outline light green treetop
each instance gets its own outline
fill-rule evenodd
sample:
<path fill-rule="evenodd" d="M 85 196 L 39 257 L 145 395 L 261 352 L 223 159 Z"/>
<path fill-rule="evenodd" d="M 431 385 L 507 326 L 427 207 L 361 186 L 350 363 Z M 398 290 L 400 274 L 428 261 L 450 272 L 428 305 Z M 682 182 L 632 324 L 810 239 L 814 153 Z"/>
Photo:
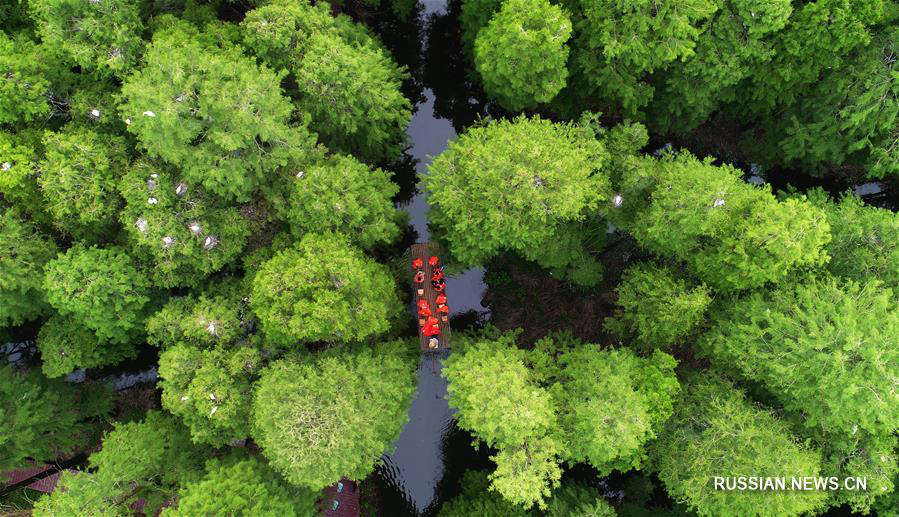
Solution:
<path fill-rule="evenodd" d="M 226 199 L 246 200 L 264 177 L 286 163 L 291 156 L 308 152 L 314 145 L 313 137 L 302 124 L 290 126 L 292 107 L 280 90 L 280 75 L 242 55 L 238 47 L 220 48 L 196 38 L 194 30 L 183 24 L 177 25 L 157 33 L 144 58 L 144 65 L 125 80 L 121 92 L 120 112 L 128 127 L 151 157 L 158 157 L 178 167 L 188 181 Z"/>
<path fill-rule="evenodd" d="M 39 233 L 33 224 L 26 220 L 15 210 L 0 208 L 0 327 L 18 325 L 43 313 L 47 307 L 43 290 L 43 266 L 56 256 L 57 250 L 55 243 L 47 237 Z"/>
<path fill-rule="evenodd" d="M 130 257 L 122 249 L 74 246 L 47 264 L 45 269 L 44 286 L 49 303 L 62 314 L 71 316 L 79 322 L 94 331 L 100 340 L 120 343 L 134 342 L 142 332 L 145 305 L 149 300 L 149 282 L 135 267 Z"/>
<path fill-rule="evenodd" d="M 513 250 L 547 267 L 576 269 L 586 262 L 596 262 L 584 252 L 583 229 L 577 224 L 587 220 L 601 202 L 611 199 L 610 183 L 602 170 L 609 156 L 592 132 L 570 124 L 556 124 L 544 119 L 520 117 L 512 121 L 499 120 L 483 127 L 472 128 L 450 143 L 449 148 L 433 160 L 425 182 L 431 205 L 429 220 L 448 243 L 452 254 L 462 265 L 481 265 L 500 251 Z M 595 283 L 599 279 L 595 276 L 588 281 Z"/>
<path fill-rule="evenodd" d="M 310 233 L 292 247 L 279 252 L 271 259 L 264 263 L 254 277 L 250 302 L 270 343 L 283 347 L 296 347 L 299 343 L 316 341 L 345 342 L 361 341 L 386 332 L 403 310 L 394 280 L 387 268 L 366 257 L 343 236 L 331 233 L 319 234 Z"/>
<path fill-rule="evenodd" d="M 408 410 L 415 387 L 414 364 L 407 355 L 410 344 L 402 340 L 380 344 L 375 350 L 362 347 L 352 350 L 343 349 L 295 360 L 287 359 L 276 362 L 264 372 L 256 390 L 254 416 L 254 437 L 273 467 L 294 485 L 319 490 L 338 481 L 342 476 L 359 481 L 370 473 L 383 453 L 392 446 L 408 418 Z"/>
<path fill-rule="evenodd" d="M 515 111 L 536 106 L 551 101 L 566 84 L 568 52 L 567 42 L 572 32 L 571 22 L 563 9 L 544 0 L 507 0 L 502 4 L 502 8 L 478 34 L 474 46 L 474 63 L 484 82 L 485 90 L 506 108 Z"/>

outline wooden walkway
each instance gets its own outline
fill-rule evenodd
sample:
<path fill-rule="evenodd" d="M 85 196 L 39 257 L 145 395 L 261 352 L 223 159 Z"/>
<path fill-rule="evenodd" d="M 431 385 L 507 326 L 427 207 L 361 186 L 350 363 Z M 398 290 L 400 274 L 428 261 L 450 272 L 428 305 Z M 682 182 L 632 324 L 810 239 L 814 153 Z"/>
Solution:
<path fill-rule="evenodd" d="M 425 280 L 424 284 L 416 284 L 412 278 L 415 273 L 410 262 L 407 266 L 413 288 L 413 299 L 416 305 L 421 298 L 427 300 L 431 310 L 436 312 L 437 305 L 436 300 L 437 294 L 434 290 L 430 280 L 433 271 L 427 261 L 432 255 L 440 257 L 439 247 L 432 243 L 416 243 L 411 246 L 412 260 L 421 259 L 424 265 Z M 437 337 L 439 344 L 438 350 L 450 348 L 451 332 L 449 318 L 445 322 L 438 314 L 440 333 Z M 419 329 L 420 350 L 431 351 L 428 345 L 430 337 L 424 335 L 416 317 L 416 324 Z M 444 292 L 448 299 L 448 305 L 452 302 L 448 293 Z M 417 291 L 423 288 L 424 294 L 420 296 Z"/>
<path fill-rule="evenodd" d="M 339 482 L 326 488 L 325 495 L 322 500 L 323 511 L 323 515 L 327 517 L 359 517 L 360 513 L 360 494 L 358 486 L 355 482 L 344 478 Z"/>

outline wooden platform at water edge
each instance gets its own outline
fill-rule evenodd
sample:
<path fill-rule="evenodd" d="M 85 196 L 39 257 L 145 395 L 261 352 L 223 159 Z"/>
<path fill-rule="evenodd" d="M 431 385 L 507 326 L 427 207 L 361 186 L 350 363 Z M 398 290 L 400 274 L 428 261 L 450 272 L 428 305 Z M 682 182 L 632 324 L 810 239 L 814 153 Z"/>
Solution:
<path fill-rule="evenodd" d="M 326 488 L 324 496 L 321 501 L 322 507 L 322 515 L 326 517 L 359 517 L 360 513 L 360 493 L 358 485 L 353 481 L 344 478 L 339 482 Z"/>
<path fill-rule="evenodd" d="M 416 243 L 410 247 L 412 259 L 421 259 L 424 265 L 425 280 L 424 284 L 415 284 L 413 279 L 415 272 L 412 268 L 411 261 L 407 264 L 413 289 L 413 300 L 416 305 L 420 299 L 426 299 L 433 312 L 437 309 L 436 298 L 437 294 L 430 282 L 432 271 L 428 261 L 432 255 L 441 258 L 439 246 L 433 243 Z M 438 315 L 441 333 L 437 337 L 439 344 L 438 350 L 450 349 L 451 333 L 449 318 L 445 321 Z M 419 330 L 420 349 L 424 351 L 434 351 L 428 345 L 431 337 L 424 336 L 416 314 L 416 324 Z M 452 300 L 449 293 L 444 290 L 448 304 L 451 308 Z M 418 294 L 419 288 L 424 290 L 423 296 Z"/>

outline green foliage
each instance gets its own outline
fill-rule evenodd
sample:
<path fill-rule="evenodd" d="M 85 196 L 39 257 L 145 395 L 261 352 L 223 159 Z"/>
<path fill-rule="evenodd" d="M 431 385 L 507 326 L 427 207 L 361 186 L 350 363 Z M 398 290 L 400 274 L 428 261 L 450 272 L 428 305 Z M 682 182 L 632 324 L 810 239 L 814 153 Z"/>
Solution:
<path fill-rule="evenodd" d="M 790 110 L 773 121 L 776 125 L 769 136 L 772 144 L 768 150 L 769 161 L 799 166 L 820 174 L 827 167 L 849 162 L 862 164 L 868 177 L 880 178 L 899 173 L 899 71 L 895 57 L 899 49 L 899 28 L 891 27 L 873 38 L 869 44 L 852 53 L 843 66 L 832 70 L 820 81 L 813 83 Z"/>
<path fill-rule="evenodd" d="M 262 179 L 293 157 L 302 155 L 312 149 L 314 141 L 303 124 L 289 126 L 292 107 L 280 90 L 280 75 L 244 56 L 234 47 L 219 48 L 203 43 L 194 30 L 180 24 L 156 34 L 144 58 L 144 66 L 126 79 L 122 87 L 120 113 L 129 121 L 128 130 L 135 135 L 150 156 L 161 158 L 180 169 L 186 180 L 226 199 L 246 201 Z"/>
<path fill-rule="evenodd" d="M 501 120 L 484 127 L 472 128 L 449 144 L 449 148 L 434 159 L 425 180 L 431 206 L 429 218 L 448 242 L 453 255 L 463 266 L 481 265 L 501 251 L 514 250 L 544 266 L 563 271 L 584 268 L 596 262 L 586 251 L 582 228 L 578 223 L 586 220 L 599 203 L 611 198 L 608 179 L 601 171 L 608 158 L 607 152 L 588 130 L 569 124 L 557 124 L 535 117 L 531 119 L 520 117 L 513 121 Z M 597 274 L 586 275 L 587 284 L 598 282 Z"/>
<path fill-rule="evenodd" d="M 300 237 L 310 232 L 337 232 L 345 235 L 363 248 L 370 248 L 377 244 L 390 243 L 399 236 L 398 213 L 393 204 L 392 198 L 400 188 L 391 181 L 389 174 L 380 169 L 372 169 L 350 156 L 334 155 L 325 162 L 296 173 L 293 179 L 284 218 L 290 223 L 293 234 Z"/>
<path fill-rule="evenodd" d="M 229 348 L 219 347 L 207 350 L 202 350 L 180 343 L 163 350 L 159 360 L 159 373 L 163 407 L 181 418 L 190 429 L 193 442 L 219 446 L 247 437 L 249 433 L 253 385 L 257 372 L 261 367 L 262 358 L 259 350 L 251 347 Z"/>
<path fill-rule="evenodd" d="M 487 26 L 495 13 L 499 12 L 503 4 L 502 0 L 462 0 L 459 18 L 462 30 L 461 35 L 462 42 L 466 52 L 472 57 L 475 41 L 481 29 Z"/>
<path fill-rule="evenodd" d="M 276 2 L 250 12 L 242 24 L 246 45 L 272 67 L 289 71 L 298 91 L 297 107 L 312 115 L 312 126 L 329 148 L 353 154 L 370 161 L 395 158 L 402 150 L 405 139 L 405 130 L 411 118 L 411 104 L 400 92 L 401 82 L 409 76 L 403 69 L 397 66 L 387 51 L 362 27 L 355 24 L 345 16 L 332 17 L 326 4 L 312 6 L 305 3 Z"/>
<path fill-rule="evenodd" d="M 507 0 L 497 14 L 493 16 L 488 25 L 478 33 L 474 48 L 475 66 L 483 79 L 486 92 L 497 98 L 504 107 L 514 111 L 532 107 L 551 101 L 566 84 L 568 52 L 567 42 L 572 32 L 571 23 L 566 12 L 561 8 L 544 0 Z"/>
<path fill-rule="evenodd" d="M 497 463 L 496 471 L 490 474 L 491 486 L 508 501 L 525 508 L 536 505 L 544 510 L 552 489 L 558 486 L 561 475 L 560 462 L 589 462 L 604 474 L 616 469 L 626 471 L 639 466 L 645 455 L 643 448 L 672 412 L 672 403 L 680 388 L 673 372 L 676 362 L 666 354 L 657 351 L 650 360 L 639 358 L 629 350 L 600 350 L 597 345 L 583 344 L 568 335 L 555 335 L 538 341 L 533 351 L 527 352 L 514 347 L 515 333 L 497 334 L 490 331 L 481 336 L 457 336 L 455 344 L 458 350 L 447 360 L 443 372 L 449 382 L 448 395 L 450 405 L 458 410 L 456 420 L 459 426 L 499 451 L 492 459 Z"/>
<path fill-rule="evenodd" d="M 301 516 L 314 515 L 317 511 L 316 502 L 319 494 L 286 485 L 275 472 L 260 460 L 252 456 L 245 457 L 234 455 L 222 460 L 212 460 L 208 463 L 204 477 L 199 481 L 185 485 L 179 493 L 177 506 L 164 509 L 162 516 L 229 515 L 247 515 L 276 517 Z"/>
<path fill-rule="evenodd" d="M 860 285 L 855 282 L 824 278 L 807 280 L 795 286 L 785 286 L 768 293 L 755 293 L 733 304 L 701 343 L 702 350 L 714 361 L 743 377 L 759 382 L 770 391 L 811 435 L 825 438 L 831 445 L 851 443 L 856 432 L 861 431 L 876 436 L 887 436 L 899 429 L 899 404 L 892 384 L 899 375 L 899 349 L 895 346 L 899 328 L 899 317 L 892 292 L 875 280 Z"/>
<path fill-rule="evenodd" d="M 46 97 L 50 85 L 43 75 L 43 63 L 38 58 L 40 53 L 36 44 L 22 34 L 12 38 L 5 33 L 0 33 L 0 124 L 13 124 L 19 122 L 41 121 L 50 114 L 50 107 Z"/>
<path fill-rule="evenodd" d="M 135 256 L 150 260 L 145 269 L 156 285 L 167 287 L 196 284 L 234 260 L 243 250 L 250 232 L 249 224 L 235 207 L 223 204 L 198 186 L 182 181 L 170 168 L 145 161 L 139 161 L 131 166 L 119 184 L 119 189 L 126 202 L 125 209 L 120 212 L 119 218 L 127 234 Z"/>
<path fill-rule="evenodd" d="M 714 490 L 714 476 L 736 476 L 795 477 L 827 475 L 822 468 L 820 453 L 807 449 L 792 436 L 787 425 L 770 412 L 755 406 L 744 398 L 741 392 L 728 383 L 712 377 L 694 380 L 685 388 L 685 394 L 654 447 L 654 467 L 670 495 L 701 516 L 733 517 L 749 515 L 770 516 L 788 516 L 812 513 L 823 508 L 827 494 L 822 491 L 764 491 Z"/>
<path fill-rule="evenodd" d="M 646 74 L 665 67 L 669 63 L 690 58 L 705 26 L 705 22 L 718 8 L 718 2 L 711 0 L 674 0 L 654 1 L 644 0 L 624 2 L 616 0 L 582 0 L 576 3 L 580 8 L 580 16 L 576 18 L 575 26 L 579 34 L 574 43 L 574 64 L 578 73 L 591 92 L 596 92 L 606 101 L 631 116 L 652 99 L 653 89 L 645 78 Z M 581 96 L 586 92 L 575 92 Z"/>
<path fill-rule="evenodd" d="M 633 339 L 634 344 L 643 349 L 663 348 L 679 342 L 695 331 L 704 320 L 705 313 L 711 301 L 709 289 L 703 284 L 696 285 L 683 278 L 670 268 L 644 263 L 627 268 L 617 289 L 619 310 L 614 318 L 603 323 L 622 339 Z"/>
<path fill-rule="evenodd" d="M 289 249 L 279 252 L 270 260 L 264 263 L 254 279 L 251 304 L 270 343 L 283 347 L 294 347 L 303 342 L 328 341 L 350 342 L 363 340 L 387 332 L 403 310 L 393 278 L 387 268 L 367 258 L 344 237 L 338 234 L 310 234 Z"/>
<path fill-rule="evenodd" d="M 120 201 L 116 191 L 117 178 L 128 162 L 124 140 L 120 137 L 100 134 L 86 127 L 71 127 L 57 133 L 46 131 L 42 146 L 47 149 L 44 158 L 39 165 L 38 183 L 43 194 L 47 211 L 61 229 L 77 237 L 102 235 L 113 225 L 120 206 Z"/>
<path fill-rule="evenodd" d="M 813 201 L 824 209 L 831 228 L 832 238 L 826 249 L 831 258 L 827 268 L 832 274 L 862 282 L 868 279 L 878 279 L 895 292 L 899 294 L 899 216 L 895 212 L 866 205 L 858 197 L 847 193 L 837 202 L 830 202 L 822 191 L 812 194 Z"/>
<path fill-rule="evenodd" d="M 443 504 L 439 513 L 440 517 L 500 516 L 515 517 L 526 517 L 529 513 L 495 494 L 488 491 L 489 485 L 488 472 L 471 470 L 465 472 L 461 481 L 461 493 Z"/>
<path fill-rule="evenodd" d="M 274 363 L 263 375 L 258 384 L 255 401 L 254 437 L 273 467 L 292 484 L 318 490 L 334 483 L 344 476 L 358 481 L 370 473 L 381 456 L 395 441 L 408 418 L 407 413 L 415 387 L 415 368 L 413 362 L 404 356 L 411 343 L 400 341 L 382 343 L 374 350 L 362 347 L 350 351 L 342 350 L 297 360 L 286 359 Z"/>
<path fill-rule="evenodd" d="M 143 324 L 143 307 L 149 300 L 148 292 L 149 282 L 135 267 L 130 257 L 122 249 L 75 246 L 48 263 L 45 269 L 44 286 L 49 303 L 63 315 L 69 315 L 78 322 L 94 331 L 100 340 L 116 343 L 130 343 L 139 338 Z"/>
<path fill-rule="evenodd" d="M 545 513 L 549 517 L 613 517 L 617 515 L 612 506 L 593 488 L 575 482 L 566 482 L 553 493 Z"/>
<path fill-rule="evenodd" d="M 120 423 L 104 437 L 102 449 L 90 456 L 89 462 L 95 473 L 78 472 L 74 473 L 66 472 L 61 476 L 59 489 L 41 498 L 35 506 L 35 516 L 52 516 L 64 514 L 68 509 L 77 508 L 77 514 L 98 515 L 119 515 L 130 513 L 129 506 L 142 498 L 146 503 L 142 511 L 150 514 L 161 508 L 162 504 L 174 497 L 180 484 L 200 479 L 203 457 L 208 451 L 193 446 L 186 430 L 178 424 L 176 419 L 156 411 L 150 411 L 142 422 Z"/>
<path fill-rule="evenodd" d="M 16 369 L 8 365 L 0 366 L 0 461 L 0 472 L 28 466 L 28 458 L 41 462 L 61 460 L 89 444 L 98 420 L 106 417 L 112 408 L 111 396 L 107 391 L 91 386 L 76 386 L 60 381 L 49 380 L 36 371 Z"/>
<path fill-rule="evenodd" d="M 37 346 L 41 354 L 43 373 L 50 378 L 66 375 L 77 369 L 98 367 L 117 363 L 136 354 L 136 350 L 132 342 L 112 342 L 99 339 L 92 329 L 85 327 L 75 316 L 54 314 L 42 326 L 37 337 Z"/>
<path fill-rule="evenodd" d="M 0 157 L 3 161 L 0 165 L 6 169 L 0 172 L 0 193 L 6 201 L 22 211 L 31 214 L 33 218 L 43 220 L 43 200 L 37 183 L 35 166 L 37 155 L 37 150 L 40 146 L 40 137 L 37 131 L 24 130 L 14 133 L 0 132 Z"/>
<path fill-rule="evenodd" d="M 29 0 L 29 6 L 37 27 L 37 31 L 43 41 L 52 48 L 56 49 L 70 61 L 86 71 L 106 76 L 111 75 L 122 77 L 134 67 L 144 46 L 140 36 L 143 26 L 139 16 L 139 2 L 132 0 L 105 0 L 85 2 L 80 0 Z"/>
<path fill-rule="evenodd" d="M 649 203 L 629 229 L 642 246 L 660 255 L 674 257 L 689 264 L 699 277 L 713 287 L 725 290 L 735 290 L 760 287 L 768 282 L 779 282 L 800 268 L 823 264 L 828 258 L 823 246 L 830 240 L 829 226 L 823 211 L 802 199 L 790 199 L 778 202 L 767 187 L 759 188 L 743 182 L 737 170 L 729 166 L 715 167 L 708 160 L 701 161 L 686 153 L 664 157 L 649 164 L 654 184 Z M 640 198 L 639 192 L 625 197 Z"/>
<path fill-rule="evenodd" d="M 182 343 L 201 348 L 218 346 L 227 347 L 234 345 L 248 335 L 253 320 L 247 305 L 248 300 L 243 286 L 234 281 L 224 281 L 215 288 L 196 296 L 190 295 L 171 299 L 162 309 L 148 318 L 146 326 L 148 343 L 165 348 Z"/>
<path fill-rule="evenodd" d="M 624 472 L 639 467 L 644 458 L 644 447 L 673 411 L 672 404 L 680 388 L 674 372 L 676 361 L 668 355 L 657 350 L 650 359 L 639 358 L 628 349 L 601 350 L 595 345 L 582 345 L 561 354 L 557 359 L 560 369 L 552 389 L 559 411 L 559 422 L 566 441 L 562 456 L 572 462 L 587 461 L 602 473 L 618 470 Z M 538 344 L 538 349 L 552 347 L 545 342 Z"/>
<path fill-rule="evenodd" d="M 39 233 L 33 224 L 23 219 L 17 211 L 0 208 L 0 327 L 13 326 L 35 318 L 44 313 L 47 307 L 42 288 L 44 265 L 54 258 L 57 252 L 55 242 Z"/>

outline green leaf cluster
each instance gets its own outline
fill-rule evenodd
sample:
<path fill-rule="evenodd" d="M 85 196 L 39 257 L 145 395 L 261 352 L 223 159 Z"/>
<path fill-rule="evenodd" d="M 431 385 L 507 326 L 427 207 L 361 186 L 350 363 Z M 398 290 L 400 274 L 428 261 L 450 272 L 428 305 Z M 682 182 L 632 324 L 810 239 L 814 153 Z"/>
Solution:
<path fill-rule="evenodd" d="M 17 325 L 46 313 L 47 305 L 43 291 L 43 267 L 57 255 L 56 244 L 49 238 L 41 234 L 33 224 L 23 218 L 17 211 L 0 208 L 0 327 Z"/>
<path fill-rule="evenodd" d="M 319 341 L 338 342 L 361 341 L 387 332 L 402 312 L 402 307 L 394 280 L 387 268 L 364 256 L 343 235 L 330 233 L 318 234 L 310 233 L 292 247 L 279 252 L 271 259 L 264 263 L 254 277 L 250 303 L 270 343 L 277 346 L 291 348 L 303 343 Z"/>
<path fill-rule="evenodd" d="M 550 102 L 566 86 L 568 51 L 567 42 L 572 33 L 571 23 L 566 12 L 558 6 L 551 4 L 546 0 L 508 0 L 503 2 L 501 10 L 492 17 L 488 25 L 478 32 L 474 48 L 474 63 L 484 82 L 485 90 L 505 107 L 514 111 Z"/>
<path fill-rule="evenodd" d="M 263 373 L 256 390 L 254 417 L 254 438 L 273 467 L 293 485 L 319 490 L 338 481 L 342 476 L 359 481 L 371 473 L 382 454 L 390 449 L 408 419 L 407 414 L 414 390 L 415 365 L 405 355 L 410 343 L 402 341 L 392 341 L 381 344 L 374 350 L 364 347 L 349 350 L 341 349 L 311 357 L 281 360 L 274 363 Z"/>

